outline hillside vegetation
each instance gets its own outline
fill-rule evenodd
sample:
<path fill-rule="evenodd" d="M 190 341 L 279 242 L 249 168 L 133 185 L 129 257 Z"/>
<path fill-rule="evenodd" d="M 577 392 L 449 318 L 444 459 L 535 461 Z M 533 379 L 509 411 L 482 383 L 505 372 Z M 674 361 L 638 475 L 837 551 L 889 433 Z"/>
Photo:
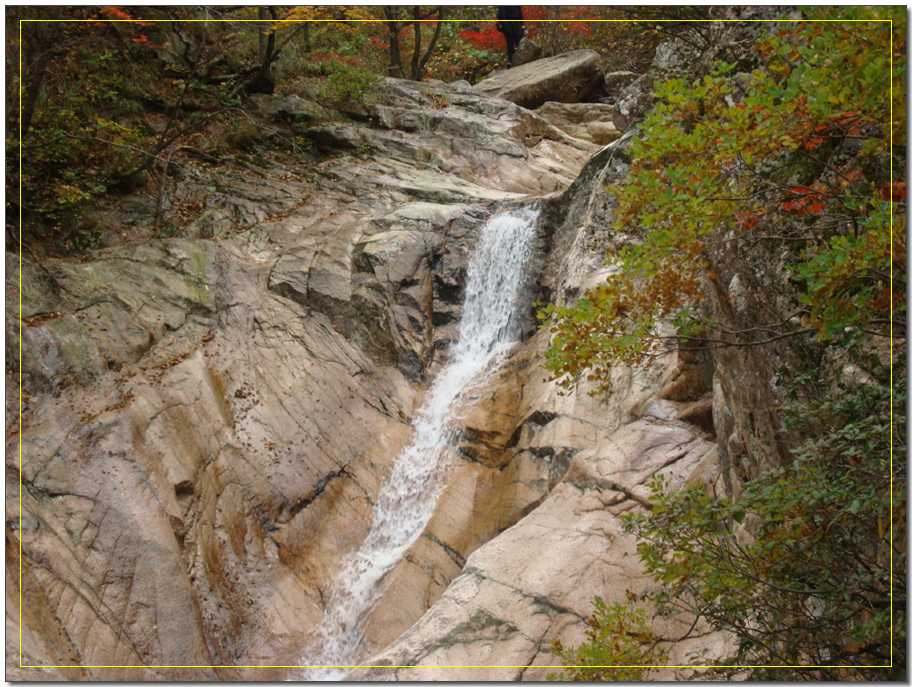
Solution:
<path fill-rule="evenodd" d="M 732 631 L 737 650 L 721 658 L 694 657 L 694 665 L 712 666 L 721 676 L 769 679 L 902 679 L 905 675 L 906 365 L 902 346 L 906 335 L 905 64 L 905 16 L 844 7 L 836 20 L 830 11 L 810 11 L 808 20 L 771 26 L 737 62 L 723 62 L 665 79 L 654 93 L 657 100 L 629 151 L 632 161 L 628 182 L 607 190 L 616 198 L 614 229 L 621 238 L 608 260 L 619 265 L 615 276 L 574 303 L 545 310 L 554 338 L 547 365 L 564 386 L 573 388 L 583 376 L 609 390 L 611 368 L 621 362 L 636 366 L 675 347 L 709 352 L 718 368 L 730 348 L 746 352 L 741 365 L 765 364 L 775 369 L 771 405 L 753 404 L 752 414 L 772 413 L 782 457 L 776 464 L 743 471 L 745 485 L 721 499 L 699 487 L 672 494 L 661 480 L 653 481 L 653 509 L 627 519 L 627 527 L 641 538 L 640 555 L 657 586 L 635 601 L 651 601 L 660 615 L 695 617 L 693 632 L 706 625 Z M 576 679 L 618 679 L 629 674 L 601 667 L 620 663 L 656 664 L 662 638 L 637 628 L 637 606 L 608 608 L 597 603 L 589 643 L 576 649 L 558 647 Z"/>
<path fill-rule="evenodd" d="M 167 202 L 168 186 L 181 174 L 186 156 L 213 163 L 238 157 L 255 162 L 273 157 L 301 162 L 314 154 L 310 143 L 298 135 L 284 136 L 253 118 L 250 95 L 276 92 L 298 95 L 325 108 L 322 116 L 333 117 L 334 108 L 347 100 L 369 100 L 371 88 L 382 76 L 474 82 L 505 65 L 505 41 L 494 25 L 494 8 L 449 6 L 367 7 L 352 6 L 190 7 L 9 7 L 7 13 L 7 186 L 22 192 L 8 194 L 7 245 L 15 250 L 21 237 L 26 250 L 66 254 L 100 246 L 111 239 L 92 213 L 99 200 L 140 190 L 155 196 L 156 211 L 137 235 L 174 234 L 180 222 Z M 619 14 L 605 7 L 525 7 L 529 36 L 552 54 L 579 48 L 597 48 L 616 61 L 618 53 L 627 56 L 625 68 L 644 69 L 659 38 L 677 29 L 663 19 L 681 12 L 649 9 Z M 618 18 L 637 18 L 636 22 L 586 23 L 581 18 Z"/>

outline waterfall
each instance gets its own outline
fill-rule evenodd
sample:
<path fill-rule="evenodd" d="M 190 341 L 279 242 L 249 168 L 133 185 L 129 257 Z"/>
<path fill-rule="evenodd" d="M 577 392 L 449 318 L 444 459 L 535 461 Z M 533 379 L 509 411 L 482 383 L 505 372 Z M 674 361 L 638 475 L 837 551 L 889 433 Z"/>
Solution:
<path fill-rule="evenodd" d="M 372 525 L 359 550 L 346 556 L 329 595 L 326 613 L 313 643 L 305 653 L 304 663 L 314 666 L 351 666 L 357 660 L 365 620 L 382 593 L 381 578 L 393 568 L 422 533 L 434 511 L 438 497 L 445 486 L 448 469 L 447 448 L 458 438 L 458 410 L 471 400 L 472 392 L 492 373 L 510 347 L 520 337 L 528 264 L 531 257 L 538 211 L 523 208 L 494 215 L 484 227 L 469 266 L 458 342 L 432 385 L 413 425 L 413 439 L 396 459 L 391 473 L 378 495 Z M 314 667 L 306 670 L 305 679 L 320 680 L 340 679 L 346 671 L 340 667 Z"/>

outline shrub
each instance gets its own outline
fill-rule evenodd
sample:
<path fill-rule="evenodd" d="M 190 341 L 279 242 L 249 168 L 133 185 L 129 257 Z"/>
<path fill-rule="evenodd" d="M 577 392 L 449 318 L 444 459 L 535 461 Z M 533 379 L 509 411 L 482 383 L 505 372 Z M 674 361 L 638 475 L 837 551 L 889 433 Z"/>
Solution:
<path fill-rule="evenodd" d="M 575 648 L 564 647 L 561 642 L 555 641 L 550 649 L 562 659 L 566 667 L 563 673 L 552 673 L 547 676 L 550 681 L 567 679 L 578 681 L 642 681 L 648 673 L 650 666 L 661 666 L 667 659 L 667 653 L 659 644 L 659 640 L 648 626 L 649 614 L 642 608 L 634 608 L 618 603 L 608 606 L 600 597 L 596 597 L 593 604 L 595 610 L 589 620 L 589 626 L 586 632 L 587 641 Z"/>
<path fill-rule="evenodd" d="M 791 407 L 787 414 L 787 427 L 808 437 L 794 448 L 792 464 L 769 472 L 746 485 L 740 499 L 714 499 L 699 485 L 673 494 L 660 477 L 652 481 L 654 508 L 649 512 L 626 516 L 626 528 L 640 537 L 639 556 L 659 586 L 646 594 L 661 615 L 692 614 L 736 635 L 736 652 L 710 665 L 725 678 L 745 674 L 753 679 L 904 679 L 906 623 L 905 424 L 906 385 L 904 376 L 895 378 L 892 398 L 889 383 L 860 386 L 834 399 Z"/>
<path fill-rule="evenodd" d="M 382 78 L 365 68 L 351 65 L 348 61 L 340 59 L 334 59 L 327 63 L 328 76 L 315 87 L 319 98 L 338 104 L 350 101 L 370 102 L 373 98 L 373 91 Z"/>

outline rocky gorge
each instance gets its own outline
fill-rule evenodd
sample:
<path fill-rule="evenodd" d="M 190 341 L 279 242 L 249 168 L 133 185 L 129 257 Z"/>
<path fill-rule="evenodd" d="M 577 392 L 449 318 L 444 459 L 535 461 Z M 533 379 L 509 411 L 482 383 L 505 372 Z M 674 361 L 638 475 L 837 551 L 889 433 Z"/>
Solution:
<path fill-rule="evenodd" d="M 614 368 L 611 393 L 595 393 L 589 384 L 565 394 L 542 365 L 550 334 L 536 323 L 537 304 L 570 301 L 605 278 L 611 199 L 603 188 L 630 169 L 628 114 L 611 104 L 577 102 L 601 79 L 591 54 L 552 57 L 558 70 L 573 62 L 569 91 L 555 104 L 522 84 L 511 94 L 505 73 L 478 87 L 385 80 L 371 102 L 351 103 L 339 119 L 315 121 L 310 107 L 294 96 L 273 96 L 256 103 L 264 121 L 308 137 L 325 155 L 316 165 L 190 165 L 171 204 L 187 209 L 181 236 L 107 247 L 83 261 L 31 259 L 7 254 L 7 361 L 6 419 L 7 680 L 302 680 L 303 657 L 326 613 L 333 581 L 369 532 L 382 486 L 412 435 L 412 423 L 459 338 L 468 266 L 485 223 L 506 211 L 537 209 L 519 339 L 459 411 L 459 433 L 448 451 L 450 467 L 430 521 L 382 581 L 382 594 L 360 629 L 356 665 L 348 680 L 543 680 L 557 663 L 550 642 L 581 642 L 594 596 L 618 602 L 647 585 L 632 536 L 624 533 L 619 516 L 647 506 L 646 480 L 663 473 L 674 487 L 696 482 L 717 493 L 738 492 L 740 482 L 775 462 L 781 436 L 771 413 L 773 362 L 745 351 L 670 352 L 642 369 Z M 671 647 L 673 665 L 697 648 L 721 654 L 729 638 L 708 633 Z M 720 320 L 734 323 L 750 314 L 731 308 L 725 274 L 710 302 Z M 636 101 L 638 86 L 618 84 L 617 102 Z M 685 677 L 685 669 L 656 670 L 658 680 Z M 544 73 L 547 59 L 518 68 Z"/>

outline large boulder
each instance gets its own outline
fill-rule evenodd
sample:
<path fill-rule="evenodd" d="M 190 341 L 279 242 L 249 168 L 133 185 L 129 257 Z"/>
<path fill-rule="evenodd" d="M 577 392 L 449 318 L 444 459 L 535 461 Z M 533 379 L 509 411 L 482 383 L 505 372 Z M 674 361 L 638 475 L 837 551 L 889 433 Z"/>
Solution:
<path fill-rule="evenodd" d="M 579 102 L 592 90 L 600 84 L 603 78 L 602 60 L 596 51 L 589 50 L 577 50 L 550 58 L 538 60 L 496 74 L 476 84 L 475 88 L 480 92 L 505 99 L 527 108 L 534 109 L 549 101 L 572 103 Z"/>

